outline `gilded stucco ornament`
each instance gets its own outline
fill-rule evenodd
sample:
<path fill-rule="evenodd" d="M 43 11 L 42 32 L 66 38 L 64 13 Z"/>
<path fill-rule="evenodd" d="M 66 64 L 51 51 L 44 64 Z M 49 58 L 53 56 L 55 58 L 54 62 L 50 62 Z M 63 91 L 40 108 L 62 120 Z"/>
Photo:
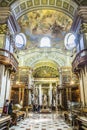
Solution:
<path fill-rule="evenodd" d="M 87 33 L 87 23 L 83 23 L 82 25 L 81 23 L 80 29 L 80 33 Z"/>
<path fill-rule="evenodd" d="M 0 34 L 6 34 L 8 29 L 7 24 L 0 24 Z"/>

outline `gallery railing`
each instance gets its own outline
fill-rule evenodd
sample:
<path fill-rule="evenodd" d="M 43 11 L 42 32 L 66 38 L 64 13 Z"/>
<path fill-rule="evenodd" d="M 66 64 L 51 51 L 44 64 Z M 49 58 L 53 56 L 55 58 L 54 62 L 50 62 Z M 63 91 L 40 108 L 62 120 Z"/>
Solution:
<path fill-rule="evenodd" d="M 82 66 L 83 68 L 84 64 L 87 64 L 87 49 L 85 49 L 81 51 L 77 54 L 72 63 L 72 68 L 74 72 L 80 70 Z"/>
<path fill-rule="evenodd" d="M 9 68 L 15 71 L 17 70 L 18 66 L 18 62 L 12 53 L 11 54 L 8 50 L 2 49 L 0 49 L 0 63 L 1 63 L 12 68 Z"/>

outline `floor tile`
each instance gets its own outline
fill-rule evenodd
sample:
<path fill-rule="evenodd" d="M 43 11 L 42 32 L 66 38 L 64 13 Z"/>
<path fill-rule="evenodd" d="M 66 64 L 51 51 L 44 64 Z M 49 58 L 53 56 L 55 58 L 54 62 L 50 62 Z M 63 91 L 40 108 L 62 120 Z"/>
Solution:
<path fill-rule="evenodd" d="M 17 126 L 13 126 L 8 130 L 72 130 L 72 128 L 64 122 L 64 121 L 63 117 L 62 119 L 60 115 L 55 113 L 53 114 L 54 113 L 46 114 L 41 114 L 37 113 L 39 114 L 35 113 L 29 113 L 29 117 L 24 119 L 25 120 L 23 120 L 19 122 L 18 122 Z"/>

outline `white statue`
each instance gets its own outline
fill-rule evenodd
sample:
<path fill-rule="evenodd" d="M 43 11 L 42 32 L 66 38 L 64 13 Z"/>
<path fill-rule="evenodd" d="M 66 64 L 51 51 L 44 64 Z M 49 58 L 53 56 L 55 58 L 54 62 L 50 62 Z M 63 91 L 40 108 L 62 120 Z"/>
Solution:
<path fill-rule="evenodd" d="M 44 94 L 43 101 L 43 106 L 47 106 L 47 98 L 46 94 Z"/>

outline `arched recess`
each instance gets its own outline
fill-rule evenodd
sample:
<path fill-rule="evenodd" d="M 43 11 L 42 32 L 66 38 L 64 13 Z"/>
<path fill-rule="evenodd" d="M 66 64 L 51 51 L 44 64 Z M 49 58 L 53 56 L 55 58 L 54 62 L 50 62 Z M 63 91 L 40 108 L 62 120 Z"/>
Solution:
<path fill-rule="evenodd" d="M 57 63 L 53 61 L 49 60 L 40 60 L 42 61 L 37 61 L 33 66 L 33 74 L 34 78 L 57 78 L 59 76 L 58 71 L 58 67 L 59 67 Z"/>
<path fill-rule="evenodd" d="M 59 65 L 57 66 L 68 66 L 67 61 L 68 56 L 66 56 L 59 54 L 55 52 L 50 52 L 50 54 L 46 54 L 42 53 L 42 54 L 38 52 L 33 55 L 32 54 L 30 55 L 26 55 L 26 57 L 25 59 L 25 55 L 20 58 L 20 66 L 21 66 L 21 62 L 25 64 L 22 64 L 23 66 L 27 66 L 34 67 L 34 64 L 38 62 L 39 61 L 45 60 L 49 60 L 53 61 Z M 21 61 L 24 60 L 23 62 Z"/>

